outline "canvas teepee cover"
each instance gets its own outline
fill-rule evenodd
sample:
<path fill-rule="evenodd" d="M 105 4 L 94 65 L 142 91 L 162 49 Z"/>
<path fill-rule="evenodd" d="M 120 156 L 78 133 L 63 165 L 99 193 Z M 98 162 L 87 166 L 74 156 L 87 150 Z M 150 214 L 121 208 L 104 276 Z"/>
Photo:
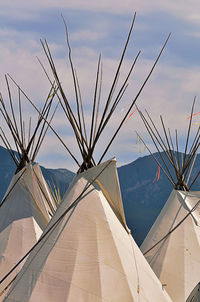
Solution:
<path fill-rule="evenodd" d="M 34 301 L 62 302 L 66 301 L 89 302 L 102 301 L 119 302 L 124 301 L 128 302 L 139 301 L 171 301 L 135 243 L 126 226 L 116 170 L 116 163 L 113 159 L 76 176 L 58 209 L 44 232 L 45 236 L 31 253 L 25 264 L 17 277 L 4 301 L 18 301 L 23 302 Z M 59 221 L 58 219 L 76 199 L 77 203 Z M 84 194 L 80 194 L 88 184 L 89 180 L 91 185 Z M 49 228 L 57 221 L 59 222 L 48 233 Z M 101 172 L 98 178 L 92 185 L 91 181 Z"/>
<path fill-rule="evenodd" d="M 42 233 L 49 221 L 51 216 L 56 210 L 47 185 L 42 175 L 40 168 L 37 164 L 33 166 L 29 164 L 21 170 L 21 171 L 14 175 L 5 195 L 5 202 L 3 198 L 3 203 L 0 209 L 0 279 L 2 279 L 10 270 L 25 254 L 36 242 Z M 0 293 L 14 276 L 18 273 L 22 265 L 20 265 L 0 286 Z M 1 295 L 0 300 L 1 302 L 2 297 Z"/>
<path fill-rule="evenodd" d="M 170 195 L 168 200 L 143 243 L 141 249 L 152 268 L 163 284 L 173 301 L 180 302 L 185 301 L 198 283 L 200 279 L 200 196 L 200 192 L 189 192 L 173 190 Z M 156 243 L 181 222 L 183 219 L 183 222 L 168 236 L 154 248 L 150 248 Z M 186 216 L 193 208 L 195 210 L 186 217 Z"/>
<path fill-rule="evenodd" d="M 159 167 L 166 176 L 173 186 L 173 190 L 168 200 L 144 241 L 141 247 L 142 251 L 153 269 L 174 301 L 179 302 L 185 301 L 198 283 L 200 279 L 200 235 L 199 231 L 200 221 L 200 192 L 189 192 L 200 175 L 199 168 L 192 174 L 200 143 L 200 127 L 196 131 L 196 135 L 192 130 L 192 119 L 194 111 L 195 99 L 194 99 L 189 120 L 185 143 L 184 152 L 180 154 L 180 149 L 178 135 L 178 131 L 175 129 L 175 137 L 173 138 L 171 130 L 165 126 L 162 116 L 160 116 L 161 123 L 163 130 L 163 137 L 153 120 L 147 111 L 145 116 L 139 109 L 139 113 L 158 153 L 157 155 L 153 154 L 148 147 L 147 147 Z M 192 140 L 190 138 L 191 133 L 195 134 Z"/>
<path fill-rule="evenodd" d="M 15 91 L 11 89 L 9 77 L 5 76 L 8 92 L 8 97 L 9 101 L 5 102 L 0 93 L 0 112 L 2 116 L 0 128 L 0 136 L 16 166 L 15 174 L 3 199 L 0 205 L 0 301 L 2 298 L 2 292 L 5 288 L 4 277 L 10 270 L 37 241 L 55 211 L 56 207 L 47 185 L 42 175 L 42 173 L 38 165 L 33 165 L 36 157 L 43 142 L 49 126 L 54 116 L 57 106 L 55 108 L 49 120 L 52 102 L 55 94 L 54 90 L 55 88 L 53 84 L 41 109 L 44 119 L 39 115 L 38 117 L 31 114 L 28 116 L 26 111 L 22 105 L 22 97 L 20 89 L 17 85 Z M 6 279 L 6 285 L 19 270 L 21 266 L 19 265 L 16 271 Z M 17 91 L 18 102 L 13 103 L 13 93 Z M 24 98 L 29 98 L 25 93 Z M 14 151 L 12 145 L 17 149 Z"/>

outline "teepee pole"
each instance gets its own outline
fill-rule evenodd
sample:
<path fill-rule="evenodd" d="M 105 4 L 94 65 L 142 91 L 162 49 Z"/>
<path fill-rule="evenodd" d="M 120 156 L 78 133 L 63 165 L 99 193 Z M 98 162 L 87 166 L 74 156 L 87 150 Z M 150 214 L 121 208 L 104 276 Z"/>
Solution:
<path fill-rule="evenodd" d="M 22 124 L 22 111 L 21 102 L 21 98 L 20 89 L 18 89 L 18 100 L 19 114 L 19 119 L 20 125 L 21 135 L 22 145 L 23 143 L 23 139 Z"/>
<path fill-rule="evenodd" d="M 97 136 L 99 136 L 99 133 L 103 124 L 108 108 L 111 101 L 111 98 L 113 94 L 113 92 L 116 86 L 115 86 L 118 79 L 122 64 L 130 39 L 131 35 L 135 22 L 136 17 L 136 13 L 135 13 L 131 24 L 127 39 L 121 56 L 118 67 L 117 68 L 113 82 L 108 96 L 104 110 L 101 118 L 97 132 Z"/>
<path fill-rule="evenodd" d="M 175 152 L 174 144 L 172 138 L 170 129 L 168 127 L 169 140 L 172 148 L 174 161 L 175 163 L 175 167 L 178 177 L 179 175 L 179 169 L 178 165 L 177 156 Z"/>
<path fill-rule="evenodd" d="M 196 160 L 198 150 L 197 150 L 193 159 L 190 169 L 187 179 L 186 184 L 188 185 L 191 175 L 192 169 L 193 171 L 194 164 Z"/>
<path fill-rule="evenodd" d="M 95 89 L 94 94 L 93 107 L 92 112 L 92 116 L 90 132 L 89 146 L 89 150 L 91 149 L 93 138 L 94 121 L 95 119 L 95 113 L 97 98 L 97 92 L 99 80 L 100 67 L 101 61 L 101 54 L 99 55 L 98 64 L 96 78 Z"/>
<path fill-rule="evenodd" d="M 29 146 L 31 135 L 31 116 L 29 119 L 28 135 L 28 144 Z"/>
<path fill-rule="evenodd" d="M 81 114 L 83 123 L 84 134 L 85 136 L 85 140 L 87 148 L 89 148 L 88 145 L 88 141 L 86 127 L 85 119 L 84 114 L 83 105 L 81 93 L 80 87 L 76 71 L 75 72 L 75 73 L 77 85 L 79 96 L 81 110 Z"/>
<path fill-rule="evenodd" d="M 183 166 L 185 166 L 185 162 L 187 151 L 188 144 L 191 128 L 192 120 L 194 107 L 196 98 L 195 96 L 192 106 L 191 115 L 189 123 L 187 135 L 185 147 L 184 156 L 183 162 Z"/>
<path fill-rule="evenodd" d="M 131 110 L 141 93 L 146 84 L 154 70 L 164 49 L 165 49 L 167 43 L 169 39 L 171 34 L 169 34 L 162 48 L 153 65 L 149 73 L 144 81 L 137 94 L 133 100 L 129 108 L 121 122 L 111 139 L 105 150 L 98 163 L 102 163 L 101 162 L 108 150 L 113 141 L 118 133 L 127 117 Z"/>
<path fill-rule="evenodd" d="M 15 127 L 16 134 L 19 139 L 19 134 L 17 125 L 15 116 L 13 106 L 11 93 L 10 88 L 8 81 L 8 79 L 6 75 L 5 74 L 5 78 L 8 92 L 10 105 L 12 115 L 14 124 L 13 124 Z"/>
<path fill-rule="evenodd" d="M 180 172 L 181 166 L 179 154 L 179 150 L 178 139 L 178 132 L 176 128 L 175 132 L 176 142 L 177 157 L 178 163 L 178 168 Z"/>
<path fill-rule="evenodd" d="M 68 48 L 68 56 L 71 68 L 73 80 L 75 93 L 76 104 L 77 108 L 78 122 L 79 127 L 80 131 L 81 134 L 82 132 L 82 127 L 80 115 L 79 101 L 78 94 L 78 92 L 76 78 L 73 63 L 71 55 L 71 47 L 69 41 L 69 35 L 67 27 L 67 25 L 64 18 L 63 19 L 63 15 L 62 17 L 65 28 L 66 40 Z"/>

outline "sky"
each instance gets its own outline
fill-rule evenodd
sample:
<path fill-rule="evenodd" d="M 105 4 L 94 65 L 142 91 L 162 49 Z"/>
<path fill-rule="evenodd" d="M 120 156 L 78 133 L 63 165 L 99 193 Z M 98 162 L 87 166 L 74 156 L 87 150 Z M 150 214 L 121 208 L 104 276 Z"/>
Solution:
<path fill-rule="evenodd" d="M 66 43 L 65 30 L 61 15 L 65 18 L 68 28 L 73 61 L 79 80 L 87 123 L 90 124 L 91 108 L 93 99 L 98 58 L 101 52 L 103 64 L 102 87 L 102 106 L 109 92 L 131 23 L 134 13 L 137 14 L 134 28 L 120 74 L 118 85 L 120 85 L 137 53 L 142 51 L 130 79 L 128 88 L 107 127 L 104 131 L 95 151 L 95 158 L 98 160 L 132 100 L 138 92 L 169 33 L 171 36 L 163 53 L 152 75 L 137 101 L 137 105 L 143 112 L 146 108 L 162 132 L 159 116 L 162 115 L 166 125 L 171 131 L 178 130 L 180 145 L 183 149 L 192 103 L 196 95 L 196 103 L 194 112 L 199 112 L 200 76 L 200 2 L 196 0 L 167 0 L 163 1 L 153 0 L 125 0 L 121 1 L 107 0 L 98 1 L 86 0 L 46 0 L 42 1 L 10 0 L 1 0 L 0 5 L 0 88 L 5 102 L 9 102 L 4 75 L 10 74 L 36 105 L 40 108 L 50 88 L 49 83 L 37 59 L 37 56 L 50 72 L 40 40 L 47 40 L 67 96 L 73 108 L 75 102 L 73 85 L 71 76 Z M 135 131 L 140 134 L 152 151 L 155 151 L 137 112 L 135 112 L 124 124 L 122 128 L 104 159 L 116 157 L 119 166 L 129 163 L 142 156 L 148 155 L 148 151 L 140 144 Z M 36 160 L 43 166 L 51 168 L 66 168 L 77 172 L 78 167 L 51 130 L 49 129 Z M 69 125 L 62 110 L 58 109 L 52 124 L 54 128 L 81 162 L 80 154 Z M 25 115 L 35 117 L 36 113 L 27 100 L 23 100 L 23 108 Z M 196 132 L 200 119 L 200 115 L 195 115 L 192 127 L 192 133 Z M 17 91 L 12 85 L 13 101 L 17 101 Z"/>

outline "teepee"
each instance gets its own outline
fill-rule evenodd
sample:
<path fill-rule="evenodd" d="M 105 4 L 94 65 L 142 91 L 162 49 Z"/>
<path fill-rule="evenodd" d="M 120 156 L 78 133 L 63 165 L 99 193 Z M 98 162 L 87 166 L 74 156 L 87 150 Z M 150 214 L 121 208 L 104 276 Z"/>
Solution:
<path fill-rule="evenodd" d="M 58 209 L 45 230 L 36 247 L 31 253 L 13 284 L 7 296 L 4 301 L 44 301 L 53 302 L 58 301 L 62 302 L 67 301 L 108 301 L 119 302 L 124 301 L 129 302 L 138 301 L 171 301 L 134 241 L 126 225 L 120 193 L 115 160 L 109 160 L 76 176 Z"/>
<path fill-rule="evenodd" d="M 40 168 L 38 164 L 34 164 L 34 161 L 48 128 L 43 120 L 39 117 L 33 130 L 31 128 L 31 120 L 27 131 L 24 124 L 20 92 L 18 105 L 19 113 L 19 122 L 17 119 L 16 109 L 13 103 L 8 80 L 6 76 L 10 102 L 10 110 L 6 106 L 1 95 L 0 99 L 1 107 L 0 111 L 6 123 L 7 127 L 6 131 L 0 126 L 1 131 L 0 135 L 16 166 L 16 171 L 0 205 L 0 280 L 3 278 L 39 238 L 55 211 L 56 207 L 52 198 L 47 184 L 45 181 Z M 42 110 L 46 118 L 48 118 L 53 97 L 48 98 L 52 94 L 52 90 L 49 94 Z M 11 140 L 9 137 L 9 130 L 14 141 L 17 151 L 13 151 L 11 147 Z M 21 266 L 18 266 L 15 272 L 8 277 L 7 284 L 17 274 Z M 1 300 L 5 286 L 2 282 L 0 285 L 0 302 Z M 24 135 L 28 132 L 28 136 Z"/>
<path fill-rule="evenodd" d="M 94 157 L 94 150 L 101 135 L 122 97 L 125 91 L 128 79 L 135 64 L 135 59 L 123 84 L 114 100 L 112 99 L 119 75 L 121 66 L 133 26 L 133 21 L 119 65 L 107 100 L 102 114 L 99 119 L 99 105 L 101 90 L 101 58 L 99 58 L 95 88 L 91 125 L 88 137 L 86 127 L 78 80 L 72 61 L 68 35 L 66 27 L 67 42 L 69 49 L 69 55 L 76 96 L 77 118 L 70 105 L 61 84 L 47 43 L 42 43 L 50 64 L 59 93 L 60 103 L 72 127 L 81 155 L 82 162 L 81 164 L 65 144 L 66 149 L 79 166 L 77 174 L 70 186 L 58 208 L 38 242 L 33 246 L 23 267 L 13 283 L 4 301 L 32 302 L 37 300 L 52 302 L 58 301 L 63 302 L 79 301 L 84 302 L 99 302 L 103 301 L 118 302 L 124 301 L 128 302 L 139 301 L 144 302 L 161 301 L 171 301 L 171 300 L 134 241 L 126 224 L 120 190 L 115 158 L 101 163 L 107 151 L 133 106 L 155 66 L 155 63 L 136 97 L 131 104 L 119 127 L 105 148 L 97 164 Z"/>
<path fill-rule="evenodd" d="M 192 291 L 199 282 L 200 278 L 200 191 L 190 191 L 199 175 L 199 170 L 194 178 L 190 180 L 192 171 L 199 147 L 200 139 L 200 127 L 198 129 L 193 141 L 192 141 L 188 152 L 194 105 L 193 103 L 190 121 L 186 138 L 185 151 L 181 154 L 179 151 L 178 135 L 176 130 L 176 139 L 174 144 L 170 130 L 167 132 L 162 117 L 161 118 L 164 134 L 163 138 L 149 115 L 150 122 L 140 111 L 140 114 L 160 156 L 160 160 L 153 155 L 157 163 L 173 185 L 173 189 L 166 203 L 141 246 L 141 249 L 152 268 L 160 280 L 173 301 L 180 302 L 186 301 Z"/>

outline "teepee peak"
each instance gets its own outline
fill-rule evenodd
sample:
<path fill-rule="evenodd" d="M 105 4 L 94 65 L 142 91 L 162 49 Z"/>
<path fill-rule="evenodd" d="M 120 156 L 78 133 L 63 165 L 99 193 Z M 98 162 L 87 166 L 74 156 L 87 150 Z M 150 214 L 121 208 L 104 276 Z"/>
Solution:
<path fill-rule="evenodd" d="M 103 150 L 96 160 L 94 154 L 101 137 L 107 128 L 109 122 L 114 115 L 116 109 L 123 98 L 128 86 L 128 82 L 140 55 L 141 51 L 138 51 L 135 57 L 133 58 L 128 70 L 126 72 L 125 78 L 119 81 L 122 67 L 133 30 L 135 24 L 136 14 L 134 14 L 124 46 L 107 96 L 102 101 L 102 83 L 103 79 L 102 62 L 102 58 L 99 54 L 96 76 L 94 80 L 94 91 L 91 103 L 92 103 L 90 114 L 91 119 L 87 128 L 84 106 L 78 76 L 73 61 L 68 30 L 65 20 L 63 19 L 65 29 L 67 49 L 68 51 L 68 59 L 71 71 L 71 75 L 73 83 L 74 97 L 71 102 L 68 98 L 66 89 L 63 84 L 64 80 L 60 78 L 50 48 L 46 40 L 42 41 L 41 42 L 43 49 L 51 70 L 51 76 L 41 61 L 38 59 L 52 88 L 54 81 L 58 89 L 54 88 L 54 91 L 59 100 L 67 121 L 72 129 L 74 138 L 75 138 L 81 159 L 76 156 L 67 142 L 65 143 L 59 134 L 56 132 L 50 124 L 49 126 L 78 166 L 78 174 L 88 169 L 101 163 L 108 151 L 110 147 L 144 88 L 154 70 L 163 51 L 169 39 L 170 33 L 165 42 L 147 75 L 136 94 L 131 100 L 125 113 L 121 119 L 118 126 L 113 131 L 110 138 L 105 135 L 104 140 Z M 43 117 L 43 113 L 40 113 L 36 106 L 29 100 L 38 113 Z M 20 90 L 24 93 L 22 89 L 18 86 Z"/>
<path fill-rule="evenodd" d="M 193 113 L 194 112 L 195 98 L 192 105 L 191 113 L 188 124 L 188 128 L 185 140 L 185 145 L 183 154 L 180 151 L 180 144 L 177 130 L 175 130 L 175 137 L 173 137 L 170 129 L 166 127 L 162 116 L 160 116 L 161 123 L 163 131 L 163 136 L 161 133 L 148 112 L 146 110 L 146 117 L 139 108 L 138 111 L 148 133 L 158 153 L 158 156 L 155 156 L 151 151 L 142 138 L 140 137 L 145 146 L 150 153 L 157 164 L 162 170 L 165 175 L 171 183 L 174 189 L 179 190 L 186 191 L 190 191 L 200 174 L 199 169 L 195 176 L 191 180 L 191 175 L 195 162 L 200 144 L 200 125 L 192 139 L 191 136 L 191 132 Z"/>
<path fill-rule="evenodd" d="M 18 101 L 13 101 L 17 99 L 12 94 L 11 87 L 9 81 L 13 79 L 8 75 L 5 76 L 7 87 L 8 93 L 8 97 L 9 101 L 7 106 L 3 98 L 2 94 L 0 94 L 0 112 L 4 121 L 5 121 L 6 129 L 1 124 L 0 129 L 0 137 L 16 165 L 16 173 L 17 173 L 26 166 L 27 163 L 33 163 L 37 155 L 45 136 L 48 129 L 46 122 L 48 118 L 48 125 L 50 123 L 55 113 L 56 108 L 53 113 L 49 119 L 50 111 L 53 99 L 55 95 L 54 89 L 52 86 L 45 100 L 42 108 L 38 116 L 34 121 L 31 114 L 28 121 L 27 114 L 23 112 L 22 95 L 20 88 L 21 87 L 17 87 L 15 94 L 17 90 L 17 97 Z M 13 151 L 12 144 L 16 149 L 16 151 Z M 43 119 L 41 116 L 42 113 Z"/>

